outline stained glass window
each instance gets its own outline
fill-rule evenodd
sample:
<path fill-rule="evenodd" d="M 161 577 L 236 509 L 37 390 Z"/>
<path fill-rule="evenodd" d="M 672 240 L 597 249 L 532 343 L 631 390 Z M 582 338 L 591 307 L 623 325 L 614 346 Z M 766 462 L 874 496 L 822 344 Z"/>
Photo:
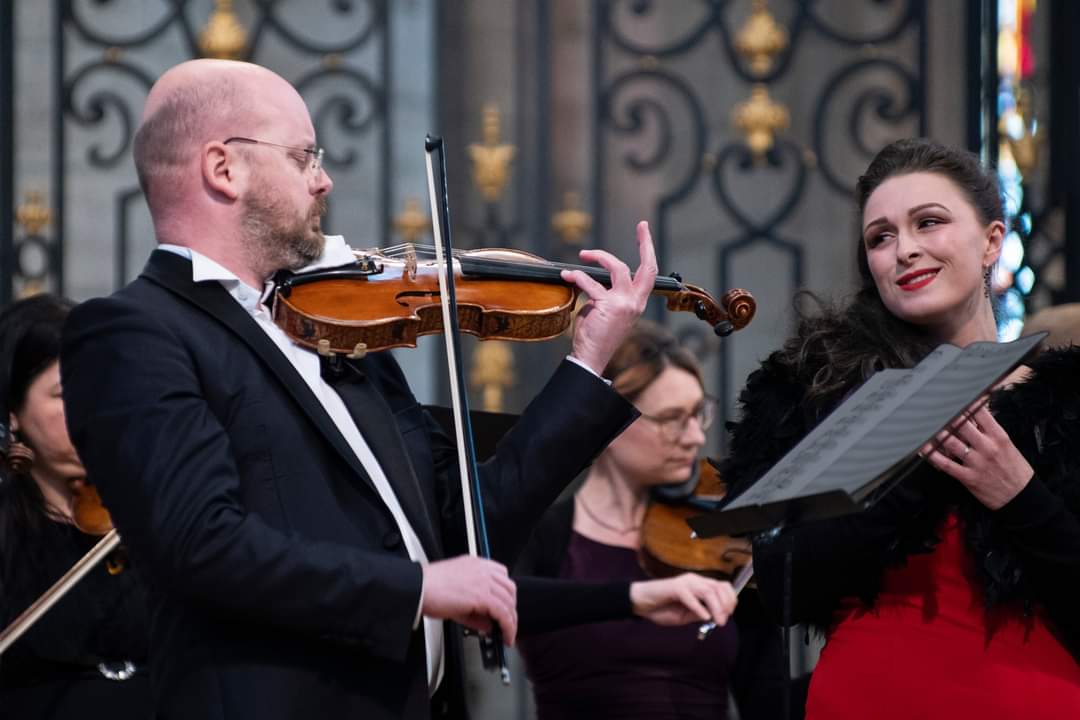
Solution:
<path fill-rule="evenodd" d="M 997 0 L 997 50 L 998 86 L 996 114 L 998 123 L 997 171 L 1002 190 L 1007 231 L 1001 256 L 995 268 L 992 284 L 998 302 L 998 333 L 1001 340 L 1012 340 L 1020 335 L 1026 311 L 1027 298 L 1035 282 L 1035 274 L 1025 259 L 1026 241 L 1031 231 L 1032 218 L 1024 193 L 1024 172 L 1031 172 L 1036 146 L 1035 139 L 1038 129 L 1032 109 L 1031 90 L 1035 59 L 1030 40 L 1031 22 L 1037 0 Z"/>

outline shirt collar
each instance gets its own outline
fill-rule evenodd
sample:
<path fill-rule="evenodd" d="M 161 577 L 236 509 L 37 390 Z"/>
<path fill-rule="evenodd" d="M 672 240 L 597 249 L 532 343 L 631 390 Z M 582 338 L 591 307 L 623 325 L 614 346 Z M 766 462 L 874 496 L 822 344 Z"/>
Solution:
<path fill-rule="evenodd" d="M 268 279 L 261 290 L 253 288 L 242 281 L 231 271 L 212 259 L 188 247 L 173 244 L 163 243 L 158 245 L 159 249 L 179 255 L 190 260 L 192 264 L 192 280 L 196 283 L 211 281 L 218 281 L 248 312 L 253 314 L 259 310 L 261 304 L 273 289 L 273 282 Z M 319 259 L 297 271 L 302 272 L 336 267 L 356 262 L 352 250 L 341 235 L 327 235 L 323 252 Z"/>

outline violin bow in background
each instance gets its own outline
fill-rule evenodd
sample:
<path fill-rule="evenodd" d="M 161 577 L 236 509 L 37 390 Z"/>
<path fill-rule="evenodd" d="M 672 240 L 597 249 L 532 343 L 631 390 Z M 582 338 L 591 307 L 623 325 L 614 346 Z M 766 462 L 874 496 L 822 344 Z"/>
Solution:
<path fill-rule="evenodd" d="M 437 262 L 439 269 L 439 285 L 457 447 L 468 544 L 470 554 L 490 559 L 491 554 L 483 508 L 473 433 L 470 418 L 461 350 L 453 267 L 453 255 L 449 220 L 444 146 L 441 138 L 428 136 L 425 145 L 427 170 Z M 495 621 L 489 635 L 479 635 L 483 666 L 488 670 L 498 669 L 503 684 L 509 685 L 510 676 L 499 626 Z"/>
<path fill-rule="evenodd" d="M 120 545 L 120 537 L 117 531 L 112 529 L 82 558 L 6 628 L 0 634 L 0 656 L 27 631 L 91 570 Z"/>
<path fill-rule="evenodd" d="M 750 581 L 753 576 L 753 563 L 750 559 L 736 574 L 732 581 L 732 586 L 737 597 Z M 697 639 L 700 641 L 705 639 L 718 625 L 714 622 L 710 621 L 701 624 L 698 629 Z"/>

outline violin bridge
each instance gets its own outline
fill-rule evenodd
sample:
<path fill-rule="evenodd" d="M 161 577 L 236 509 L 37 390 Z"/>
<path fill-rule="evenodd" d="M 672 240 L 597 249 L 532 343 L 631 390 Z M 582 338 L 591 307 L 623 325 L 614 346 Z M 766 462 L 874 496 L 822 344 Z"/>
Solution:
<path fill-rule="evenodd" d="M 411 242 L 406 247 L 404 258 L 404 269 L 403 278 L 407 277 L 410 282 L 415 282 L 417 274 L 417 257 L 415 247 Z"/>

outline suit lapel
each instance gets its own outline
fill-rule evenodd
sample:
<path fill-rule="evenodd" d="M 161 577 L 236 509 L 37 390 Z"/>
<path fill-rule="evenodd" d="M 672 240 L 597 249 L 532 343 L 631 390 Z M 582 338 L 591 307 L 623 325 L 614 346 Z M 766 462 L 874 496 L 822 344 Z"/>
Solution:
<path fill-rule="evenodd" d="M 216 320 L 227 326 L 243 340 L 284 386 L 311 420 L 343 458 L 372 491 L 378 493 L 363 466 L 310 388 L 294 367 L 256 322 L 218 282 L 194 283 L 191 278 L 191 262 L 185 258 L 167 251 L 155 250 L 151 255 L 143 274 L 156 283 L 161 285 L 204 310 Z"/>
<path fill-rule="evenodd" d="M 345 402 L 360 432 L 373 452 L 404 512 L 422 544 L 429 558 L 433 560 L 441 557 L 441 546 L 437 540 L 417 478 L 392 411 L 385 399 L 372 382 L 365 380 L 361 369 L 354 368 L 347 373 L 354 375 L 341 382 L 331 383 Z M 363 360 L 356 364 L 362 369 Z"/>

